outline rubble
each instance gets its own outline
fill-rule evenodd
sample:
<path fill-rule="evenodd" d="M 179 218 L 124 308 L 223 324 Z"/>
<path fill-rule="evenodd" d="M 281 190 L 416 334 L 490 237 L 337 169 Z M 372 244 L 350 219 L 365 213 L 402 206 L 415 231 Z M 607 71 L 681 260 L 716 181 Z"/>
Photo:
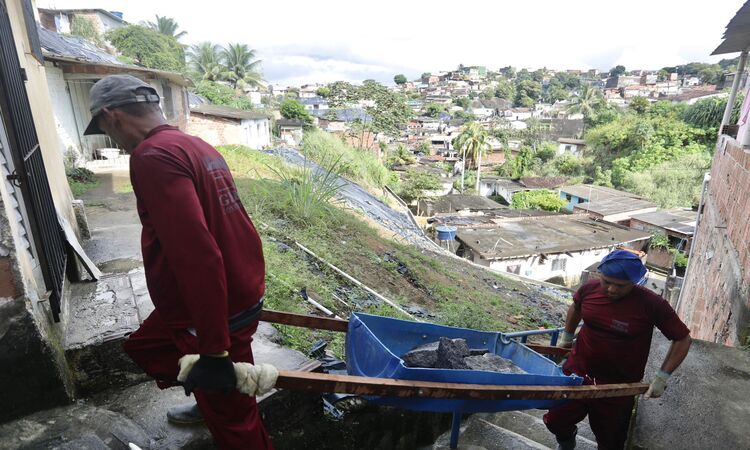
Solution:
<path fill-rule="evenodd" d="M 404 363 L 408 367 L 481 370 L 513 374 L 522 374 L 526 373 L 510 360 L 490 352 L 486 349 L 470 349 L 465 340 L 460 338 L 452 339 L 442 336 L 439 341 L 431 342 L 414 348 L 401 357 Z"/>

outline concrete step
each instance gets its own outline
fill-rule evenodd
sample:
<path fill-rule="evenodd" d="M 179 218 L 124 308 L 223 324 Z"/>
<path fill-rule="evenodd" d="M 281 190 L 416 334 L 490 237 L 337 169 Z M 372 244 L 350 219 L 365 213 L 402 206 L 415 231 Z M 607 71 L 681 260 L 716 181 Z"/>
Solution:
<path fill-rule="evenodd" d="M 145 284 L 145 276 L 142 268 L 126 273 L 104 275 L 98 282 L 72 283 L 64 317 L 65 336 L 64 341 L 65 356 L 72 371 L 78 396 L 89 396 L 108 388 L 128 386 L 145 380 L 143 373 L 122 351 L 122 343 L 128 334 L 136 330 L 151 311 L 150 301 Z"/>
<path fill-rule="evenodd" d="M 577 437 L 581 437 L 593 442 L 596 442 L 596 438 L 590 426 L 588 417 L 587 417 L 577 425 L 578 429 Z M 533 409 L 522 411 L 527 414 L 531 415 L 537 418 L 541 421 L 543 420 L 543 416 L 548 412 L 547 410 Z"/>
<path fill-rule="evenodd" d="M 529 414 L 525 411 L 509 411 L 505 412 L 477 414 L 480 418 L 499 427 L 504 428 L 548 447 L 555 448 L 557 444 L 554 435 L 548 431 L 541 418 Z M 577 449 L 588 450 L 595 450 L 597 447 L 596 441 L 582 437 L 580 430 L 577 439 Z"/>
<path fill-rule="evenodd" d="M 483 414 L 474 414 L 462 423 L 458 449 L 463 450 L 504 450 L 508 449 L 529 450 L 548 450 L 552 447 L 544 445 L 515 432 L 499 426 L 486 420 Z M 436 450 L 449 450 L 450 436 L 450 430 L 439 437 L 431 449 Z"/>
<path fill-rule="evenodd" d="M 122 345 L 128 334 L 136 330 L 154 309 L 147 288 L 143 268 L 138 268 L 126 273 L 106 275 L 97 282 L 75 283 L 71 286 L 71 294 L 64 317 L 66 334 L 64 345 L 66 358 L 71 369 L 78 396 L 87 397 L 109 389 L 127 387 L 149 379 L 123 351 Z M 277 344 L 277 330 L 267 323 L 260 323 L 252 345 L 255 361 L 259 363 L 270 363 L 282 370 L 296 370 L 310 361 L 301 353 Z"/>

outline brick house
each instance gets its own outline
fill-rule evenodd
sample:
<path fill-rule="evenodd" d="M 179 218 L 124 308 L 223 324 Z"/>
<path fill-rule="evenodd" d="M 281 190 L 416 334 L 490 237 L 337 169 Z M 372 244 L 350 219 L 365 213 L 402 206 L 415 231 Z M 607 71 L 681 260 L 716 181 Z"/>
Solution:
<path fill-rule="evenodd" d="M 219 145 L 236 144 L 243 145 L 256 149 L 261 149 L 271 144 L 271 124 L 268 114 L 255 111 L 249 111 L 218 105 L 203 104 L 191 108 L 186 132 L 197 136 L 213 145 Z"/>

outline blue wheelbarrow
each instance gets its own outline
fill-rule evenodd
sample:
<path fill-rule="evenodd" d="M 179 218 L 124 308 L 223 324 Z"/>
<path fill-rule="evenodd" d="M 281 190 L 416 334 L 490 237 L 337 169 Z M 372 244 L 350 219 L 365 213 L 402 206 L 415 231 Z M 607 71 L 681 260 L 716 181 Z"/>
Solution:
<path fill-rule="evenodd" d="M 637 383 L 584 386 L 582 377 L 565 375 L 555 363 L 539 353 L 559 354 L 561 350 L 554 347 L 534 346 L 535 350 L 510 338 L 513 334 L 480 331 L 390 318 L 354 312 L 348 321 L 264 310 L 260 319 L 275 323 L 346 332 L 346 355 L 348 375 L 336 375 L 303 371 L 281 371 L 276 384 L 276 388 L 322 392 L 358 394 L 377 404 L 418 411 L 449 412 L 453 414 L 450 447 L 457 448 L 462 413 L 551 408 L 572 399 L 630 396 L 641 394 L 647 390 L 648 384 Z M 510 360 L 527 373 L 514 374 L 475 370 L 462 370 L 406 367 L 400 356 L 420 345 L 437 341 L 442 337 L 465 339 L 470 348 L 481 348 Z"/>

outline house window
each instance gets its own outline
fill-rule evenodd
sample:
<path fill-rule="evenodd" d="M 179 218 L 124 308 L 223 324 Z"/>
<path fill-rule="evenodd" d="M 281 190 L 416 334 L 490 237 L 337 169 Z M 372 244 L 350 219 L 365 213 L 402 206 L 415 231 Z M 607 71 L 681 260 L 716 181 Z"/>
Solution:
<path fill-rule="evenodd" d="M 568 152 L 572 151 L 572 146 L 570 145 L 566 145 L 565 147 L 565 151 Z"/>
<path fill-rule="evenodd" d="M 512 273 L 517 275 L 520 274 L 521 265 L 519 264 L 517 265 L 510 265 L 506 267 L 506 271 L 509 273 Z"/>
<path fill-rule="evenodd" d="M 572 196 L 570 194 L 566 194 L 566 196 L 565 197 L 568 202 L 570 202 L 572 200 Z"/>
<path fill-rule="evenodd" d="M 556 271 L 560 270 L 564 271 L 566 267 L 566 262 L 567 260 L 563 258 L 559 258 L 552 261 L 552 271 Z"/>

